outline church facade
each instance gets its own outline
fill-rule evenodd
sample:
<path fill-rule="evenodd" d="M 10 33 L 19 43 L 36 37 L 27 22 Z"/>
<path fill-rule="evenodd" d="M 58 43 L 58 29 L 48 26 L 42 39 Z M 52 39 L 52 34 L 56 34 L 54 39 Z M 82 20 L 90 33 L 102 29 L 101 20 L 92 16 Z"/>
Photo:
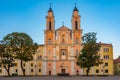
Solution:
<path fill-rule="evenodd" d="M 81 44 L 82 42 L 82 31 L 80 21 L 81 23 L 81 18 L 79 14 L 79 12 L 76 6 L 75 5 L 74 11 L 73 9 L 71 24 L 71 29 L 70 29 L 63 24 L 60 28 L 56 29 L 55 28 L 55 19 L 53 11 L 51 7 L 49 9 L 46 18 L 46 28 L 44 31 L 44 45 L 40 45 L 35 55 L 33 60 L 29 62 L 24 62 L 23 64 L 25 71 L 26 75 L 57 75 L 61 73 L 66 73 L 70 75 L 85 75 L 86 73 L 86 69 L 83 69 L 76 65 L 77 58 L 82 48 Z M 103 61 L 103 64 L 96 66 L 92 67 L 89 73 L 89 75 L 113 75 L 113 49 L 112 44 L 103 43 L 99 43 L 101 44 L 101 48 L 99 52 L 100 56 L 100 57 Z M 10 71 L 11 74 L 15 73 L 19 75 L 22 75 L 22 72 L 20 66 L 20 61 L 18 60 L 15 61 L 16 64 Z M 0 75 L 3 76 L 7 75 L 7 73 L 4 68 L 0 64 Z"/>
<path fill-rule="evenodd" d="M 44 60 L 45 60 L 43 65 L 45 69 L 44 70 L 43 74 L 46 74 L 47 71 L 47 74 L 52 75 L 50 74 L 55 75 L 58 73 L 70 73 L 71 75 L 78 74 L 80 73 L 80 69 L 77 65 L 76 67 L 76 59 L 75 59 L 78 55 L 81 49 L 81 42 L 82 30 L 80 24 L 80 16 L 78 12 L 78 10 L 75 6 L 74 12 L 73 10 L 71 25 L 72 23 L 72 29 L 67 28 L 69 27 L 64 26 L 64 25 L 59 28 L 55 30 L 55 21 L 52 9 L 50 8 L 48 11 L 48 15 L 46 17 L 46 30 L 44 32 L 45 42 L 45 46 L 44 44 L 45 49 Z"/>

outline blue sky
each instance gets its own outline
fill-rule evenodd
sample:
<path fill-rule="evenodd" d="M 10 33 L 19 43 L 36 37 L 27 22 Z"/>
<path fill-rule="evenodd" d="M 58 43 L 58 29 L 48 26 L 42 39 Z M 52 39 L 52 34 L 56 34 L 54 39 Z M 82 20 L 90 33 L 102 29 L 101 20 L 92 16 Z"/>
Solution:
<path fill-rule="evenodd" d="M 120 54 L 120 11 L 120 1 L 118 0 L 0 0 L 0 39 L 1 39 L 8 34 L 14 32 L 24 32 L 31 36 L 34 41 L 40 44 L 43 44 L 44 42 L 44 31 L 46 27 L 46 21 L 45 17 L 49 8 L 49 3 L 52 3 L 52 8 L 54 13 L 55 19 L 55 27 L 56 29 L 62 26 L 62 22 L 64 21 L 64 25 L 70 28 L 71 28 L 71 21 L 72 13 L 76 2 L 77 4 L 77 8 L 79 9 L 79 13 L 81 16 L 81 27 L 83 30 L 83 34 L 89 32 L 97 32 L 98 43 L 100 41 L 104 43 L 111 43 L 113 44 L 114 54 L 114 58 L 117 58 Z"/>

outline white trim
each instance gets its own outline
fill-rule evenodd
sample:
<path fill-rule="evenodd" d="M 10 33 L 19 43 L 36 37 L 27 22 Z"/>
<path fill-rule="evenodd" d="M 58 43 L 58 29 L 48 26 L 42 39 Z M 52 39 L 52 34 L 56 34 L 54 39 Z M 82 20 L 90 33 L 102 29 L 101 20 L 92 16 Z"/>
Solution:
<path fill-rule="evenodd" d="M 55 55 L 56 48 L 54 48 L 54 52 L 53 57 L 54 61 L 53 62 L 53 75 L 56 75 L 56 60 L 55 62 L 56 58 L 56 53 Z"/>

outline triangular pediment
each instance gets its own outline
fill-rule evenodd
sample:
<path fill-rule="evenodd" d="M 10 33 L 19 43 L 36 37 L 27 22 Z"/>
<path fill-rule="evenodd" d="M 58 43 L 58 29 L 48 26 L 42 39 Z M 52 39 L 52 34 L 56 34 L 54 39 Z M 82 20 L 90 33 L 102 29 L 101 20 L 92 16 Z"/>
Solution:
<path fill-rule="evenodd" d="M 72 30 L 67 27 L 63 26 L 57 29 L 58 30 Z"/>

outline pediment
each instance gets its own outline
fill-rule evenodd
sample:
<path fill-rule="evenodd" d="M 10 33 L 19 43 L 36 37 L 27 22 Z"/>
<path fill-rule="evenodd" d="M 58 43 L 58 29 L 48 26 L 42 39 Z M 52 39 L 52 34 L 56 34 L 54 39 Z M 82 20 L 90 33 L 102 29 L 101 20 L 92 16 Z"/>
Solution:
<path fill-rule="evenodd" d="M 72 30 L 67 27 L 63 26 L 57 29 L 58 30 L 65 30 L 63 31 L 68 30 Z"/>

